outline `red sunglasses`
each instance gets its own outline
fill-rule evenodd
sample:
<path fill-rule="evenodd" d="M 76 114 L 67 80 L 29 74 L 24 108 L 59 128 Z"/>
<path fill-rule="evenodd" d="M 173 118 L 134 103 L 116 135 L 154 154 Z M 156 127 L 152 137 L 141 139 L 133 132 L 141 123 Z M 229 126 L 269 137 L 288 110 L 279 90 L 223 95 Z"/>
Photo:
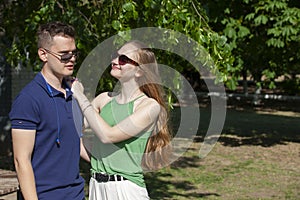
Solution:
<path fill-rule="evenodd" d="M 127 64 L 131 64 L 137 66 L 139 66 L 139 64 L 135 61 L 129 58 L 125 55 L 121 54 L 123 55 L 119 55 L 113 56 L 111 57 L 114 58 L 118 57 L 118 65 L 122 66 Z"/>

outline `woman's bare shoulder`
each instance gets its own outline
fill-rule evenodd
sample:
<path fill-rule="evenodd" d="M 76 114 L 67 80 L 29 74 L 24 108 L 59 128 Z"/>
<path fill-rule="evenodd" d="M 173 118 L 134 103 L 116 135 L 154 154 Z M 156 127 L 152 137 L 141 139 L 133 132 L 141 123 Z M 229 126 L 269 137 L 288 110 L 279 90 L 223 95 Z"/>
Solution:
<path fill-rule="evenodd" d="M 113 98 L 113 94 L 112 96 L 111 92 L 104 92 L 102 93 L 101 93 L 95 97 L 95 99 L 93 101 L 93 105 L 97 108 L 101 108 L 109 102 Z"/>
<path fill-rule="evenodd" d="M 135 103 L 135 108 L 138 109 L 142 108 L 142 109 L 146 107 L 149 109 L 152 109 L 156 107 L 160 107 L 159 103 L 156 100 L 145 95 L 145 96 L 142 97 L 138 99 Z"/>

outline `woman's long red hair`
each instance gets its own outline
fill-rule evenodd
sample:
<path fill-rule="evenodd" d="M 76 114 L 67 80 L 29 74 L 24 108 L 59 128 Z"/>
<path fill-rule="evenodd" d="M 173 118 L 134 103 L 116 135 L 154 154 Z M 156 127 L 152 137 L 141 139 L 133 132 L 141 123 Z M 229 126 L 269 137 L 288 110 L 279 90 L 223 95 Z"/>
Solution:
<path fill-rule="evenodd" d="M 149 97 L 154 99 L 161 105 L 161 111 L 158 117 L 155 128 L 152 133 L 148 140 L 147 144 L 143 158 L 142 163 L 144 170 L 153 170 L 161 168 L 170 164 L 171 152 L 172 152 L 171 143 L 171 137 L 169 125 L 169 114 L 165 99 L 166 95 L 165 94 L 164 89 L 161 83 L 160 76 L 158 72 L 158 67 L 155 56 L 154 52 L 147 48 L 141 43 L 137 41 L 132 41 L 129 43 L 137 48 L 136 54 L 137 58 L 136 62 L 138 62 L 142 71 L 143 75 L 137 79 L 140 86 L 140 90 L 145 93 Z"/>

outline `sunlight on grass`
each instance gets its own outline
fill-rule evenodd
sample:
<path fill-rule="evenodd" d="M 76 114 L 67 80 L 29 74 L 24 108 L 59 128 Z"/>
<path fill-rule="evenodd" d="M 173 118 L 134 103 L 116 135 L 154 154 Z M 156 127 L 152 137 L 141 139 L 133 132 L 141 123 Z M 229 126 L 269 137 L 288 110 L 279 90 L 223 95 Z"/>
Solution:
<path fill-rule="evenodd" d="M 199 152 L 209 120 L 209 110 L 202 109 L 201 118 L 197 138 L 180 157 L 173 163 L 169 166 L 158 171 L 145 173 L 145 179 L 150 196 L 152 200 L 196 200 L 200 199 L 217 200 L 228 200 L 237 199 L 252 200 L 262 199 L 266 200 L 281 199 L 300 199 L 300 161 L 299 157 L 300 147 L 300 125 L 298 117 L 292 117 L 267 114 L 260 114 L 253 112 L 242 112 L 230 111 L 227 117 L 222 134 L 217 143 L 209 154 L 203 158 L 199 158 Z M 87 164 L 82 164 L 81 169 L 88 183 L 88 177 L 89 168 Z M 178 143 L 178 149 L 187 141 L 179 139 L 183 144 Z M 172 117 L 175 121 L 179 119 Z M 87 185 L 85 190 L 88 191 Z"/>
<path fill-rule="evenodd" d="M 187 199 L 214 199 L 218 200 L 231 199 L 298 199 L 299 195 L 299 170 L 287 170 L 284 165 L 279 164 L 273 161 L 273 158 L 276 159 L 276 154 L 264 147 L 258 147 L 244 146 L 240 148 L 224 146 L 218 143 L 211 153 L 204 159 L 195 159 L 200 143 L 195 143 L 193 147 L 189 151 L 184 154 L 183 158 L 179 159 L 169 167 L 156 172 L 146 175 L 146 179 L 150 194 L 153 199 L 176 199 L 180 200 Z M 297 155 L 297 150 L 293 152 L 281 152 L 283 153 Z M 299 144 L 294 144 L 299 150 Z M 192 156 L 193 163 L 189 162 Z M 163 191 L 157 188 L 164 187 Z"/>

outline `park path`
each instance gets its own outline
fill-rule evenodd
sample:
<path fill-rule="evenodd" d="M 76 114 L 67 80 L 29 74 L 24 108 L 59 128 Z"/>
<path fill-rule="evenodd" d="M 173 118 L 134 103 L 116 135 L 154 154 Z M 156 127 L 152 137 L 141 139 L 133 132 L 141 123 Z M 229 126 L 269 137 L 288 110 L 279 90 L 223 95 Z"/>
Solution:
<path fill-rule="evenodd" d="M 16 192 L 18 188 L 18 183 L 16 173 L 13 171 L 6 170 L 2 169 L 0 169 L 0 200 L 16 200 L 17 198 Z"/>

